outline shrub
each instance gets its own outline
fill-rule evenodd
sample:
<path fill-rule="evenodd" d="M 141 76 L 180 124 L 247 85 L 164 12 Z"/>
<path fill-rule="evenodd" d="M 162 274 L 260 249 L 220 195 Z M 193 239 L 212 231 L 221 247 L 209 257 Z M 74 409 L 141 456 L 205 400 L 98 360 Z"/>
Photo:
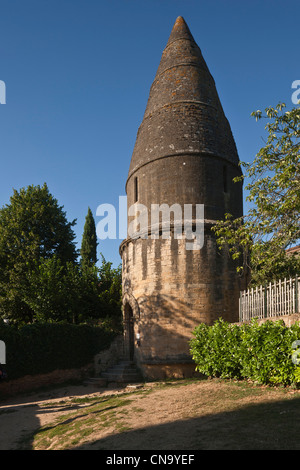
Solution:
<path fill-rule="evenodd" d="M 17 328 L 7 325 L 0 325 L 0 339 L 5 342 L 6 348 L 6 368 L 9 379 L 13 379 L 21 377 L 25 375 L 33 375 L 51 372 L 57 369 L 62 369 L 79 368 L 87 364 L 92 361 L 95 354 L 109 346 L 115 334 L 104 327 L 93 327 L 86 325 L 38 323 Z"/>
<path fill-rule="evenodd" d="M 295 340 L 300 339 L 300 326 L 296 324 L 290 327 L 286 327 L 283 321 L 268 321 L 260 325 L 255 319 L 251 323 L 239 326 L 219 320 L 211 326 L 201 324 L 194 331 L 194 337 L 190 342 L 192 355 L 197 370 L 207 376 L 226 378 L 249 379 L 262 384 L 280 384 L 287 385 L 300 382 L 299 367 L 292 360 L 292 345 Z"/>

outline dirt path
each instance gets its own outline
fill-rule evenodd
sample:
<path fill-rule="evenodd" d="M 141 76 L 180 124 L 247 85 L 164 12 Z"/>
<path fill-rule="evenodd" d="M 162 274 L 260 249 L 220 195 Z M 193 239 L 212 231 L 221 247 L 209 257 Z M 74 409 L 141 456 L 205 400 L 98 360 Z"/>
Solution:
<path fill-rule="evenodd" d="M 56 418 L 70 412 L 70 408 L 66 406 L 65 409 L 59 406 L 62 401 L 66 404 L 74 398 L 88 398 L 113 394 L 119 394 L 125 391 L 119 388 L 113 389 L 104 389 L 98 390 L 93 386 L 66 386 L 45 392 L 26 394 L 0 403 L 0 450 L 15 450 L 19 448 L 23 437 L 43 426 L 55 421 Z M 51 408 L 46 407 L 50 400 Z M 57 409 L 53 405 L 57 402 Z"/>
<path fill-rule="evenodd" d="M 0 405 L 0 450 L 19 449 L 24 438 L 45 425 L 54 432 L 60 425 L 56 419 L 66 417 L 64 424 L 76 427 L 80 437 L 67 448 L 88 449 L 128 450 L 133 449 L 161 450 L 178 449 L 182 450 L 205 449 L 240 449 L 265 448 L 280 449 L 285 448 L 300 449 L 299 435 L 300 427 L 300 393 L 296 391 L 263 387 L 253 387 L 214 380 L 209 380 L 180 384 L 146 384 L 141 390 L 117 389 L 99 389 L 81 386 L 64 387 L 42 394 L 37 394 L 11 400 Z M 63 448 L 63 439 L 60 434 L 50 439 L 49 449 Z M 80 435 L 87 424 L 87 415 L 91 423 L 88 436 Z M 118 406 L 110 401 L 112 395 L 123 400 L 122 406 Z M 94 408 L 98 402 L 103 408 Z M 84 398 L 80 401 L 73 398 Z M 102 400 L 108 395 L 107 400 Z"/>

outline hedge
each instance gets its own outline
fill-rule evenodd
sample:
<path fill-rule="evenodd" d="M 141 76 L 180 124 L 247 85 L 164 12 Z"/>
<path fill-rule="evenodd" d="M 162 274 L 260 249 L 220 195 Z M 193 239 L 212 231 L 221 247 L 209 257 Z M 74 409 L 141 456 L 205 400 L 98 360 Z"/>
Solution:
<path fill-rule="evenodd" d="M 6 348 L 6 363 L 5 368 L 9 379 L 14 379 L 22 377 L 26 375 L 33 375 L 51 372 L 57 369 L 62 369 L 79 368 L 91 362 L 95 354 L 108 347 L 115 336 L 114 333 L 102 327 L 94 327 L 86 325 L 60 324 L 48 323 L 37 323 L 24 326 L 19 329 L 13 326 L 0 324 L 0 340 L 4 341 Z"/>
<path fill-rule="evenodd" d="M 287 327 L 282 320 L 274 321 L 267 321 L 260 325 L 255 319 L 249 324 L 238 325 L 228 323 L 220 319 L 211 326 L 200 324 L 193 332 L 194 336 L 190 343 L 192 356 L 198 371 L 206 376 L 240 379 L 249 379 L 260 384 L 277 384 L 288 385 L 300 383 L 300 368 L 299 364 L 300 349 L 296 349 L 295 341 L 300 339 L 300 328 L 299 324 Z"/>

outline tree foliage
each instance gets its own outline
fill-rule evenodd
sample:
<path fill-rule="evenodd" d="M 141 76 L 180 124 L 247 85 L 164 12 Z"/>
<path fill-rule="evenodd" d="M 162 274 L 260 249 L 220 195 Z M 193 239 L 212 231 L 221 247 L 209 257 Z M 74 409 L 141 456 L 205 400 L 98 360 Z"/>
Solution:
<path fill-rule="evenodd" d="M 30 291 L 30 274 L 39 270 L 41 261 L 50 259 L 54 256 L 58 258 L 62 264 L 75 263 L 77 256 L 76 248 L 74 243 L 75 235 L 72 228 L 76 221 L 68 222 L 63 207 L 59 206 L 57 201 L 50 193 L 46 184 L 41 187 L 32 185 L 19 191 L 15 189 L 9 203 L 0 210 L 0 310 L 2 315 L 8 318 L 12 316 L 20 321 L 28 322 L 32 321 L 33 312 L 29 305 L 24 300 Z"/>
<path fill-rule="evenodd" d="M 121 328 L 122 318 L 121 310 L 122 306 L 122 277 L 121 264 L 117 268 L 113 268 L 111 262 L 107 262 L 101 253 L 102 263 L 99 269 L 99 283 L 100 293 L 99 297 L 103 307 L 102 307 L 106 313 L 106 317 L 110 319 L 113 325 L 117 328 Z"/>
<path fill-rule="evenodd" d="M 121 268 L 114 269 L 102 256 L 102 266 L 96 266 L 96 241 L 93 237 L 93 221 L 88 213 L 84 234 L 85 242 L 83 242 L 85 262 L 77 263 L 77 253 L 74 241 L 75 235 L 72 229 L 76 222 L 68 222 L 65 213 L 51 194 L 50 194 L 46 184 L 42 187 L 32 186 L 14 192 L 9 204 L 0 209 L 0 316 L 19 326 L 30 323 L 42 322 L 78 324 L 82 323 L 97 324 L 105 322 L 116 328 L 121 328 Z"/>
<path fill-rule="evenodd" d="M 81 324 L 86 323 L 90 325 L 99 325 L 104 323 L 115 330 L 120 330 L 122 322 L 121 303 L 121 267 L 114 269 L 111 264 L 103 258 L 102 266 L 89 266 L 82 269 L 81 265 L 69 262 L 64 265 L 60 259 L 55 256 L 50 259 L 42 260 L 36 269 L 28 271 L 26 275 L 26 289 L 22 290 L 19 298 L 21 304 L 31 311 L 31 320 L 20 316 L 15 310 L 7 310 L 5 317 L 10 319 L 12 323 L 19 325 L 36 322 Z"/>
<path fill-rule="evenodd" d="M 251 267 L 252 283 L 260 283 L 284 276 L 294 275 L 300 268 L 300 259 L 286 254 L 286 249 L 296 244 L 300 238 L 300 223 L 299 219 L 300 207 L 300 108 L 295 108 L 290 111 L 285 110 L 286 104 L 279 103 L 275 108 L 271 107 L 267 108 L 264 115 L 260 110 L 251 114 L 258 120 L 268 119 L 265 129 L 269 132 L 266 145 L 259 151 L 252 163 L 241 163 L 245 169 L 243 177 L 234 178 L 236 182 L 247 178 L 249 182 L 245 189 L 249 191 L 247 200 L 252 204 L 247 215 L 234 220 L 230 213 L 225 215 L 225 220 L 218 222 L 214 228 L 219 246 L 228 245 L 233 258 L 239 261 L 238 271 L 243 271 Z"/>
<path fill-rule="evenodd" d="M 96 264 L 97 260 L 97 253 L 96 255 L 97 247 L 97 240 L 95 223 L 94 218 L 92 212 L 90 208 L 88 208 L 87 216 L 86 216 L 83 235 L 82 237 L 81 250 L 80 249 L 82 267 L 90 266 Z"/>

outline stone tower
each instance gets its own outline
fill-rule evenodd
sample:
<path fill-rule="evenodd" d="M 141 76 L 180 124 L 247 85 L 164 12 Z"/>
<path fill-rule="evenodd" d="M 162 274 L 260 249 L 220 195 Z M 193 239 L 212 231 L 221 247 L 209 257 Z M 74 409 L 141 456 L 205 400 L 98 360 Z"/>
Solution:
<path fill-rule="evenodd" d="M 220 317 L 229 322 L 238 321 L 238 308 L 240 281 L 229 255 L 219 251 L 211 228 L 215 220 L 223 218 L 226 211 L 237 217 L 242 215 L 242 185 L 232 182 L 233 178 L 241 174 L 238 155 L 229 124 L 224 114 L 213 79 L 204 60 L 200 50 L 183 18 L 179 17 L 176 21 L 162 56 L 150 93 L 145 113 L 137 135 L 126 184 L 129 235 L 121 244 L 123 287 L 124 337 L 126 351 L 129 357 L 135 361 L 147 378 L 180 377 L 193 375 L 194 365 L 189 354 L 189 342 L 194 328 L 201 322 L 211 324 Z M 182 226 L 187 216 L 189 221 L 189 227 L 196 233 L 203 226 L 204 241 L 197 238 L 191 248 L 191 234 Z M 169 225 L 165 218 L 166 210 L 159 219 L 152 217 L 152 207 L 169 208 Z M 185 214 L 184 207 L 192 208 L 192 212 Z M 182 237 L 178 236 L 178 226 L 182 228 Z M 204 216 L 199 208 L 204 204 Z M 178 208 L 182 208 L 181 217 Z"/>

